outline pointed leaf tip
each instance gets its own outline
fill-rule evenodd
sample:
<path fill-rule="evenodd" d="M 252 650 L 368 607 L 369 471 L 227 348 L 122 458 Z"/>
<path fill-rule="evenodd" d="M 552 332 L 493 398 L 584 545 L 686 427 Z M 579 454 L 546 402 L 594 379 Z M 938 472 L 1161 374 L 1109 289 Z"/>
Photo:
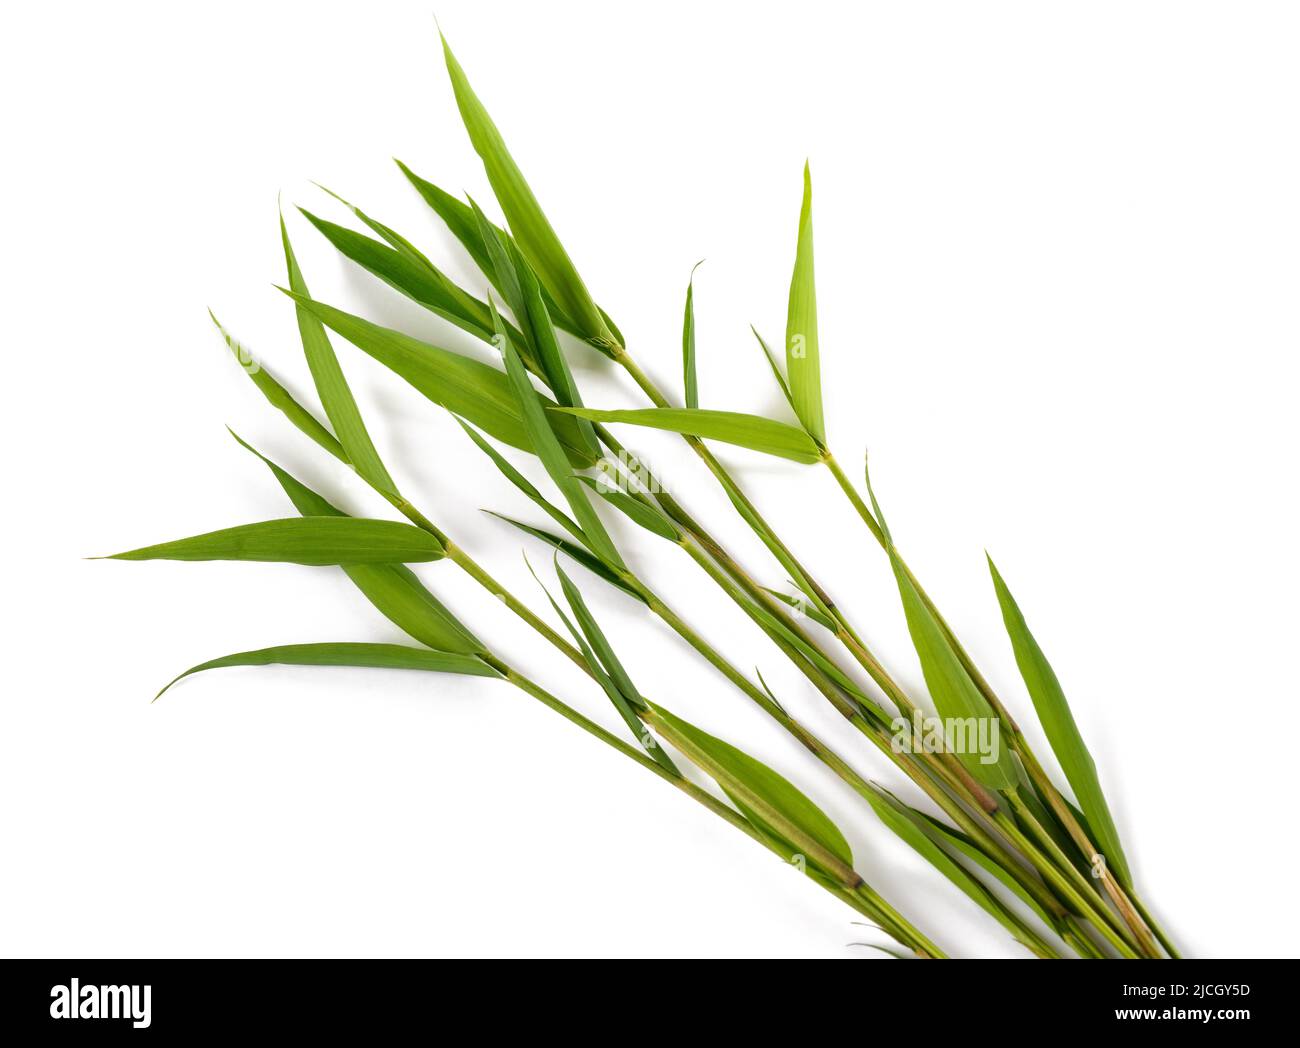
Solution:
<path fill-rule="evenodd" d="M 795 262 L 790 283 L 786 332 L 786 358 L 790 389 L 796 413 L 806 431 L 822 447 L 826 442 L 822 401 L 814 265 L 812 210 L 812 196 L 810 168 L 806 162 L 804 173 L 804 184 Z"/>
<path fill-rule="evenodd" d="M 1027 624 L 1019 606 L 993 561 L 986 551 L 990 573 L 1017 664 L 1049 743 L 1086 818 L 1093 840 L 1112 870 L 1127 884 L 1130 880 L 1130 872 L 1113 817 L 1101 786 L 1095 762 L 1078 727 L 1056 674 Z"/>
<path fill-rule="evenodd" d="M 472 144 L 482 161 L 490 184 L 517 244 L 547 290 L 577 327 L 581 336 L 610 356 L 620 343 L 603 313 L 595 303 L 529 185 L 510 153 L 500 132 L 471 86 L 444 36 L 442 42 L 445 62 L 461 117 Z"/>

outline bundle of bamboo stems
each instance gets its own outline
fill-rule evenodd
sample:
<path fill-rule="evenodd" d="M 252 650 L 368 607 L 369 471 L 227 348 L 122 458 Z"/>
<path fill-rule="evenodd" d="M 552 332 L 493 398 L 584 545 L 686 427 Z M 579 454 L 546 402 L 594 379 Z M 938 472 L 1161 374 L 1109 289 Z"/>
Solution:
<path fill-rule="evenodd" d="M 117 559 L 252 560 L 340 566 L 367 599 L 416 643 L 408 645 L 339 642 L 286 645 L 224 656 L 186 671 L 275 663 L 384 667 L 476 675 L 508 682 L 661 778 L 805 873 L 918 957 L 945 954 L 863 880 L 842 831 L 791 782 L 751 756 L 675 715 L 639 691 L 560 556 L 640 602 L 864 800 L 875 815 L 1038 958 L 1177 957 L 1175 949 L 1138 894 L 1096 771 L 1056 677 L 997 568 L 989 561 L 993 587 L 1026 689 L 1073 797 L 1052 781 L 1013 718 L 899 553 L 865 470 L 863 496 L 830 450 L 823 415 L 814 271 L 811 180 L 806 167 L 787 317 L 784 362 L 754 333 L 793 421 L 699 407 L 693 291 L 688 282 L 682 337 L 684 392 L 680 408 L 639 367 L 615 322 L 596 304 L 445 41 L 444 55 L 459 110 L 506 223 L 498 227 L 472 200 L 462 201 L 399 163 L 402 172 L 470 256 L 493 290 L 484 301 L 458 285 L 405 237 L 339 198 L 368 234 L 302 212 L 342 255 L 433 313 L 493 347 L 500 368 L 379 325 L 312 298 L 281 220 L 287 287 L 325 420 L 297 401 L 263 366 L 244 368 L 261 393 L 316 445 L 350 468 L 399 512 L 406 522 L 352 518 L 241 440 L 271 471 L 297 514 L 120 553 Z M 502 517 L 551 550 L 562 602 L 542 585 L 557 628 L 509 591 L 407 498 L 379 457 L 331 344 L 329 330 L 377 360 L 459 419 L 471 443 L 551 521 L 544 527 Z M 890 565 L 936 719 L 896 681 L 823 585 L 812 575 L 705 441 L 723 442 L 802 465 L 825 465 Z M 766 685 L 733 665 L 632 569 L 601 517 L 598 507 L 622 514 L 656 539 L 677 545 L 723 591 L 880 757 L 898 767 L 942 817 L 932 815 L 885 790 L 788 712 Z M 583 671 L 619 712 L 632 741 L 602 727 L 516 669 L 505 654 L 475 636 L 405 565 L 440 560 L 452 561 Z M 766 587 L 651 474 L 631 473 L 613 425 L 643 426 L 680 434 L 797 589 L 796 597 Z M 634 411 L 586 407 L 563 347 L 574 338 L 593 346 L 628 375 L 650 404 Z M 501 454 L 493 441 L 533 454 L 560 500 L 549 497 Z M 685 774 L 682 763 L 717 785 L 719 795 Z M 991 751 L 970 741 L 992 737 L 1001 743 Z M 237 357 L 246 352 L 217 324 Z"/>

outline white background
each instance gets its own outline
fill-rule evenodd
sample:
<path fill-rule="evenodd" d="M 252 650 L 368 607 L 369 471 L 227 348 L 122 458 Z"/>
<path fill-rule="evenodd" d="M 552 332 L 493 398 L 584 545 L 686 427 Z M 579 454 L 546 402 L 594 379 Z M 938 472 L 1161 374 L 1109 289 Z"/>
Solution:
<path fill-rule="evenodd" d="M 1294 951 L 1296 439 L 1300 16 L 1292 4 L 469 3 L 443 0 L 441 23 L 589 283 L 656 378 L 677 389 L 683 287 L 696 259 L 701 385 L 705 406 L 777 412 L 779 406 L 746 324 L 780 340 L 804 157 L 813 163 L 824 376 L 831 442 L 855 475 L 865 445 L 899 543 L 1012 707 L 1028 711 L 982 561 L 992 551 L 1056 667 L 1097 758 L 1142 888 L 1191 956 L 1279 955 Z M 208 305 L 300 393 L 310 389 L 281 282 L 275 195 L 346 222 L 312 178 L 357 201 L 469 280 L 469 267 L 388 159 L 488 202 L 487 184 L 458 123 L 427 3 L 26 4 L 9 12 L 3 41 L 4 237 L 5 659 L 0 728 L 0 950 L 14 955 L 571 955 L 876 956 L 847 943 L 873 938 L 838 903 L 688 801 L 503 684 L 371 671 L 234 670 L 195 679 L 151 707 L 153 690 L 182 667 L 225 652 L 294 641 L 401 639 L 331 568 L 94 562 L 80 558 L 286 512 L 270 477 L 224 433 L 227 422 L 355 510 L 382 511 L 259 399 L 207 324 Z M 1015 956 L 1007 937 L 884 832 L 846 790 L 640 608 L 582 579 L 644 690 L 790 774 L 843 825 L 867 877 L 953 954 Z M 535 517 L 440 412 L 350 346 L 337 344 L 382 452 L 406 489 L 469 550 L 536 606 L 516 535 L 476 512 L 481 505 Z M 824 472 L 721 450 L 905 683 L 921 685 L 883 559 Z M 899 782 L 681 555 L 615 523 L 647 575 L 740 666 L 759 665 L 784 702 L 886 784 Z M 342 261 L 291 211 L 303 269 L 316 296 L 471 353 L 482 349 Z M 616 728 L 607 704 L 449 564 L 420 573 L 525 669 Z M 675 440 L 626 433 L 773 586 L 782 579 Z M 635 390 L 592 356 L 578 360 L 589 404 L 636 407 Z"/>

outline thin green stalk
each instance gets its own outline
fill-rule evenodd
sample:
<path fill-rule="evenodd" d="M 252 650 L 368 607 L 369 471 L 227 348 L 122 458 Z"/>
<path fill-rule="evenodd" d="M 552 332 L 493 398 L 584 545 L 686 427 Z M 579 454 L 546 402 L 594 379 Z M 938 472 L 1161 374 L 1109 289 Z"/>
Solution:
<path fill-rule="evenodd" d="M 650 608 L 746 695 L 779 723 L 852 788 L 864 797 L 869 796 L 873 790 L 870 784 L 840 756 L 747 679 L 744 675 L 701 637 L 635 576 L 626 573 L 623 581 L 637 588 Z M 988 840 L 961 811 L 960 807 L 927 781 L 927 776 L 917 768 L 914 773 L 906 766 L 911 762 L 897 759 L 901 756 L 895 751 L 891 740 L 877 730 L 868 728 L 864 733 L 878 748 L 906 770 L 950 816 L 959 817 L 964 830 L 974 830 L 984 841 Z M 922 753 L 911 755 L 919 760 L 933 760 L 935 755 Z M 861 728 L 865 724 L 859 716 L 853 719 Z"/>
<path fill-rule="evenodd" d="M 1056 862 L 1052 863 L 1034 864 L 1039 871 L 1121 954 L 1131 960 L 1143 956 L 1138 945 L 1131 940 L 1131 931 L 1102 903 L 1093 901 L 1091 886 L 1083 882 L 1080 891 L 1081 876 L 1064 855 L 1049 834 L 1026 808 L 1014 789 L 1007 792 L 1017 815 L 1025 820 L 1043 847 Z M 1021 839 L 1025 839 L 1004 810 L 997 813 L 1007 832 Z"/>
<path fill-rule="evenodd" d="M 796 581 L 816 606 L 836 624 L 835 636 L 904 714 L 910 716 L 916 707 L 883 667 L 826 592 L 802 565 L 700 438 L 683 433 L 684 438 L 751 521 L 780 559 L 797 576 Z M 649 377 L 640 369 L 626 349 L 620 347 L 615 357 L 652 402 L 659 407 L 671 406 L 667 399 Z M 967 780 L 967 787 L 988 811 L 996 808 L 996 800 L 963 770 L 957 775 Z M 736 565 L 734 561 L 711 536 L 708 541 L 725 559 L 728 565 Z M 736 580 L 746 579 L 751 585 L 753 581 L 742 570 Z M 771 602 L 770 594 L 756 599 Z M 696 530 L 697 537 L 704 537 L 702 530 Z"/>
<path fill-rule="evenodd" d="M 764 610 L 780 621 L 783 626 L 829 662 L 830 658 L 789 615 L 787 609 L 756 584 L 746 587 L 727 572 L 697 543 L 699 537 L 689 536 L 680 543 L 687 552 L 742 609 L 746 607 L 743 599 L 734 589 L 739 584 L 752 599 L 763 602 Z M 770 637 L 826 698 L 864 734 L 869 733 L 870 727 L 860 714 L 856 705 L 843 695 L 838 685 L 799 652 L 791 650 L 781 637 L 768 633 Z M 951 753 L 928 755 L 944 765 L 960 785 L 956 791 L 989 813 L 997 809 L 996 799 L 976 781 Z"/>
<path fill-rule="evenodd" d="M 642 589 L 650 607 L 749 698 L 756 702 L 850 786 L 864 796 L 871 786 L 849 765 L 776 704 L 709 645 L 639 581 L 629 576 L 626 581 Z M 446 549 L 446 555 L 590 676 L 591 670 L 582 654 L 535 614 L 404 497 L 376 488 L 390 503 L 417 526 L 436 536 Z M 1043 887 L 1024 875 L 1012 855 L 1003 851 L 967 816 L 962 807 L 907 760 L 900 761 L 887 741 L 868 730 L 868 737 L 884 752 L 892 757 L 965 832 L 1037 896 Z M 771 612 L 788 620 L 788 613 L 756 584 L 754 597 L 771 605 Z M 663 771 L 657 763 L 610 736 L 619 746 L 634 754 L 639 762 Z M 811 678 L 830 699 L 837 693 L 832 682 Z M 843 710 L 861 731 L 866 726 L 855 710 Z M 610 734 L 592 723 L 601 738 Z M 939 768 L 931 768 L 931 774 L 944 778 Z M 790 627 L 802 634 L 791 620 Z M 676 507 L 684 518 L 685 511 Z"/>
<path fill-rule="evenodd" d="M 1044 794 L 1053 812 L 1066 828 L 1071 838 L 1090 864 L 1098 852 L 1027 745 L 1020 745 L 1024 738 L 1017 733 L 1015 741 L 1025 767 L 1040 793 Z M 1098 871 L 1098 880 L 1126 923 L 1133 932 L 1142 950 L 1152 956 L 1159 957 L 1159 952 L 1154 937 L 1124 890 L 1108 867 L 1103 862 Z M 1071 868 L 1080 880 L 1087 881 L 1071 864 Z"/>
<path fill-rule="evenodd" d="M 581 653 L 485 570 L 462 549 L 444 538 L 447 559 L 455 563 L 476 581 L 580 668 L 590 675 L 590 669 Z"/>
<path fill-rule="evenodd" d="M 775 548 L 786 559 L 807 589 L 807 594 L 823 613 L 833 617 L 837 614 L 833 601 L 802 566 L 794 555 L 765 520 L 747 496 L 701 439 L 692 435 L 683 434 L 684 439 L 733 498 L 737 500 L 752 517 Z M 656 407 L 670 407 L 670 403 L 656 385 L 640 368 L 625 347 L 619 347 L 613 356 Z"/>
<path fill-rule="evenodd" d="M 454 563 L 542 636 L 586 674 L 591 675 L 591 670 L 581 652 L 538 616 L 439 528 L 405 498 L 370 485 L 414 524 L 438 538 L 445 549 L 446 558 Z"/>
<path fill-rule="evenodd" d="M 804 745 L 860 793 L 870 788 L 858 773 L 770 699 L 700 637 L 661 600 L 630 575 L 627 580 L 642 590 L 649 606 L 746 695 L 774 717 Z M 774 852 L 767 840 L 753 830 L 748 821 L 684 778 L 674 776 L 658 763 L 580 714 L 519 673 L 500 663 L 496 667 L 508 680 L 582 728 L 677 786 Z M 592 672 L 581 653 L 523 604 L 405 498 L 383 492 L 390 503 L 415 524 L 439 538 L 448 557 L 588 674 Z M 921 956 L 940 957 L 946 956 L 891 908 L 892 918 L 882 918 L 882 914 L 868 908 L 862 897 L 849 890 L 823 885 L 862 914 L 887 924 L 896 922 L 896 938 L 912 946 Z"/>
<path fill-rule="evenodd" d="M 961 780 L 955 781 L 950 767 L 922 749 L 913 754 L 902 754 L 896 751 L 892 743 L 876 726 L 865 721 L 855 709 L 845 709 L 845 700 L 830 680 L 796 651 L 789 650 L 781 638 L 773 636 L 773 640 L 791 659 L 812 683 L 883 753 L 908 774 L 988 856 L 1000 865 L 1043 905 L 1062 918 L 1066 912 L 1045 887 L 1010 850 L 999 844 L 972 819 L 956 798 L 972 799 Z M 734 597 L 733 583 L 721 574 L 721 569 L 711 563 L 705 552 L 689 540 L 683 540 L 682 545 L 725 591 Z M 979 810 L 987 817 L 990 809 L 981 806 Z M 1035 934 L 1026 927 L 1025 935 L 1032 938 Z M 945 792 L 940 783 L 953 793 Z"/>
<path fill-rule="evenodd" d="M 945 954 L 909 922 L 880 895 L 864 882 L 856 888 L 857 893 L 879 911 L 888 924 L 898 929 L 910 940 L 919 945 L 924 954 L 932 958 L 946 958 Z"/>
<path fill-rule="evenodd" d="M 606 730 L 500 659 L 484 654 L 483 659 L 512 684 L 580 728 L 675 787 L 785 861 L 784 853 L 738 812 L 684 776 L 673 774 L 644 753 Z M 824 888 L 859 913 L 882 924 L 896 940 L 912 949 L 920 956 L 945 959 L 945 954 L 864 882 L 853 890 L 813 878 Z"/>
<path fill-rule="evenodd" d="M 629 574 L 627 581 L 642 590 L 647 603 L 656 613 L 745 694 L 779 722 L 798 740 L 858 792 L 870 790 L 866 781 L 841 758 L 792 718 L 709 645 L 655 595 Z M 376 488 L 396 508 L 415 524 L 437 537 L 446 549 L 446 555 L 591 677 L 592 671 L 584 656 L 512 594 L 405 498 Z M 647 767 L 652 765 L 658 774 L 669 775 L 659 765 L 562 704 L 556 699 L 534 695 L 570 719 L 577 715 L 580 726 L 632 755 Z M 515 683 L 524 688 L 522 676 L 515 674 Z M 528 681 L 526 689 L 537 687 Z"/>
<path fill-rule="evenodd" d="M 1181 959 L 1181 955 L 1159 923 L 1153 916 L 1140 897 L 1135 893 L 1129 892 L 1134 904 L 1147 924 L 1152 930 L 1170 957 L 1174 959 Z"/>
<path fill-rule="evenodd" d="M 921 599 L 934 616 L 972 680 L 1011 734 L 1012 741 L 1037 791 L 1049 805 L 1087 862 L 1091 862 L 1097 849 L 1038 760 L 1016 722 L 982 674 L 936 606 L 909 568 L 904 563 L 903 567 Z M 1124 889 L 1108 868 L 1102 867 L 1100 879 L 1103 887 L 1136 937 L 1144 952 L 1157 953 L 1149 918 L 1137 904 L 1136 896 Z M 852 505 L 875 538 L 884 548 L 886 539 L 879 524 L 832 454 L 827 450 L 823 461 Z M 1172 957 L 1177 954 L 1162 931 L 1156 935 Z M 1075 867 L 1066 860 L 1072 872 Z"/>

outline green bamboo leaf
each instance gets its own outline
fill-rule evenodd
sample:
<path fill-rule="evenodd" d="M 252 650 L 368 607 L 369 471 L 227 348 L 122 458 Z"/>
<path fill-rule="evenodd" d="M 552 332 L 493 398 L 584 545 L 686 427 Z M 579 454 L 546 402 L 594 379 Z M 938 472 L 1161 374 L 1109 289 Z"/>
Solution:
<path fill-rule="evenodd" d="M 502 294 L 502 288 L 480 232 L 477 220 L 470 206 L 415 173 L 398 159 L 397 165 L 431 209 L 437 214 L 497 292 Z M 548 313 L 559 328 L 581 337 L 576 324 L 566 315 L 544 286 L 542 292 Z M 494 230 L 513 243 L 508 233 L 493 224 Z M 607 323 L 617 336 L 618 332 L 606 316 Z"/>
<path fill-rule="evenodd" d="M 431 261 L 410 241 L 389 227 L 375 219 L 333 191 L 319 183 L 312 183 L 350 211 L 356 217 L 391 246 L 424 268 L 431 270 L 435 269 Z"/>
<path fill-rule="evenodd" d="M 383 564 L 367 565 L 342 565 L 343 571 L 378 611 L 414 639 L 437 650 L 464 653 L 486 653 L 487 649 L 420 581 L 406 565 Z M 235 440 L 266 465 L 300 514 L 304 516 L 349 516 L 231 431 Z"/>
<path fill-rule="evenodd" d="M 934 842 L 925 830 L 921 818 L 884 790 L 866 792 L 866 798 L 880 820 L 965 894 L 1007 929 L 1019 941 L 1023 934 L 1015 919 L 998 897 Z"/>
<path fill-rule="evenodd" d="M 636 688 L 630 677 L 582 596 L 580 590 L 560 567 L 557 558 L 555 570 L 565 596 L 584 636 L 622 701 L 615 704 L 638 740 L 655 761 L 675 775 L 681 775 L 675 764 L 640 719 L 639 712 L 648 710 L 648 704 Z"/>
<path fill-rule="evenodd" d="M 679 778 L 681 773 L 646 725 L 640 719 L 636 710 L 645 705 L 638 693 L 635 708 L 628 696 L 624 694 L 589 645 L 587 636 L 572 621 L 539 578 L 525 555 L 524 559 L 530 573 L 547 598 L 559 618 L 572 637 L 592 675 L 600 685 L 634 736 L 650 756 L 666 770 Z M 555 568 L 559 574 L 558 561 Z"/>
<path fill-rule="evenodd" d="M 277 646 L 229 655 L 198 664 L 177 676 L 158 693 L 158 698 L 183 678 L 212 669 L 243 666 L 262 666 L 274 664 L 339 667 L 358 667 L 417 670 L 489 677 L 501 677 L 496 670 L 476 656 L 388 644 L 345 642 L 325 642 Z"/>
<path fill-rule="evenodd" d="M 1109 866 L 1125 884 L 1130 883 L 1130 873 L 1115 824 L 1101 786 L 1094 761 L 1078 728 L 1056 674 L 1029 628 L 1018 605 L 990 557 L 987 562 L 1017 663 L 1044 731 L 1093 833 L 1093 841 L 1101 850 Z"/>
<path fill-rule="evenodd" d="M 542 495 L 541 492 L 492 447 L 490 443 L 462 420 L 457 420 L 470 438 L 489 458 L 503 475 L 533 502 L 542 509 L 574 538 L 585 546 L 587 540 L 580 527 L 571 518 Z"/>
<path fill-rule="evenodd" d="M 822 810 L 792 784 L 766 765 L 742 751 L 656 706 L 647 715 L 663 736 L 716 781 L 755 825 L 806 859 L 808 863 L 847 886 L 856 888 L 863 880 L 852 868 L 853 860 L 850 846 L 839 829 Z"/>
<path fill-rule="evenodd" d="M 342 255 L 414 301 L 464 330 L 485 341 L 491 341 L 490 317 L 486 304 L 468 294 L 433 266 L 406 252 L 319 217 L 301 207 L 300 212 Z"/>
<path fill-rule="evenodd" d="M 103 559 L 204 561 L 229 560 L 325 565 L 428 562 L 443 558 L 444 547 L 431 535 L 406 523 L 362 518 L 315 516 L 271 520 L 229 528 L 115 554 Z"/>
<path fill-rule="evenodd" d="M 288 391 L 242 344 L 236 341 L 210 310 L 209 315 L 238 363 L 258 389 L 271 404 L 283 413 L 299 430 L 340 461 L 349 462 L 342 446 L 329 429 L 295 399 Z"/>
<path fill-rule="evenodd" d="M 579 476 L 578 479 L 595 492 L 606 502 L 616 508 L 635 523 L 661 537 L 674 542 L 680 541 L 681 535 L 670 519 L 647 499 L 640 499 L 619 490 L 610 488 L 587 476 Z"/>
<path fill-rule="evenodd" d="M 732 597 L 760 628 L 783 649 L 791 649 L 818 669 L 849 697 L 862 713 L 879 726 L 889 726 L 891 720 L 873 699 L 820 650 L 806 641 L 765 608 L 736 589 Z"/>
<path fill-rule="evenodd" d="M 767 593 L 794 609 L 799 614 L 807 617 L 827 629 L 833 632 L 837 631 L 837 626 L 832 620 L 814 607 L 810 605 L 806 598 L 801 596 L 796 596 L 766 587 L 762 587 Z"/>
<path fill-rule="evenodd" d="M 863 942 L 859 943 L 858 942 L 846 944 L 852 946 L 858 946 L 879 952 L 893 959 L 902 960 L 909 960 L 913 957 L 899 949 Z"/>
<path fill-rule="evenodd" d="M 396 487 L 373 444 L 321 321 L 309 311 L 299 307 L 296 312 L 303 349 L 323 407 L 334 431 L 353 466 L 360 475 L 380 491 L 395 493 Z M 309 297 L 309 293 L 293 251 L 284 221 L 281 215 L 280 228 L 290 288 L 298 296 Z"/>
<path fill-rule="evenodd" d="M 800 565 L 759 516 L 732 478 L 724 470 L 717 478 L 734 509 L 788 574 L 811 604 L 828 617 L 831 609 L 822 601 L 817 588 L 805 576 Z"/>
<path fill-rule="evenodd" d="M 578 387 L 562 351 L 537 277 L 513 242 L 506 238 L 502 242 L 520 292 L 520 305 L 517 315 L 527 335 L 540 368 L 539 374 L 562 407 L 583 407 L 583 402 Z M 577 424 L 587 450 L 595 459 L 600 457 L 600 445 L 590 421 L 579 419 Z"/>
<path fill-rule="evenodd" d="M 987 788 L 997 790 L 1013 788 L 1018 779 L 1008 746 L 1001 738 L 999 721 L 961 663 L 940 625 L 917 591 L 898 555 L 886 522 L 872 489 L 868 470 L 866 474 L 866 484 L 876 518 L 880 524 L 902 602 L 910 636 L 919 659 L 929 692 L 941 717 L 950 725 L 957 722 L 977 731 L 980 738 L 989 738 L 997 743 L 997 759 L 987 764 L 980 753 L 968 752 L 969 747 L 958 747 L 958 757 L 974 777 Z"/>
<path fill-rule="evenodd" d="M 502 514 L 489 510 L 484 510 L 490 515 L 512 526 L 562 552 L 591 572 L 644 604 L 644 598 L 617 574 L 585 549 L 569 540 Z"/>
<path fill-rule="evenodd" d="M 578 588 L 559 565 L 557 558 L 555 570 L 563 592 L 585 636 L 603 665 L 629 703 L 639 710 L 648 710 L 648 705 L 634 685 L 621 661 L 617 656 L 587 605 Z"/>
<path fill-rule="evenodd" d="M 553 412 L 570 414 L 598 422 L 625 423 L 717 440 L 806 464 L 820 461 L 823 454 L 806 432 L 793 426 L 750 414 L 702 409 L 676 408 L 653 408 L 626 410 L 603 410 L 583 408 L 554 408 Z"/>
<path fill-rule="evenodd" d="M 698 409 L 698 381 L 696 363 L 695 321 L 693 299 L 693 276 L 702 261 L 696 263 L 691 272 L 685 301 L 683 327 L 683 358 L 685 406 L 689 409 Z"/>
<path fill-rule="evenodd" d="M 568 503 L 592 553 L 616 571 L 626 566 L 581 484 L 575 477 L 571 466 L 550 423 L 543 398 L 534 388 L 521 358 L 507 339 L 503 347 L 507 374 L 513 387 L 530 440 L 547 472 Z"/>
<path fill-rule="evenodd" d="M 543 305 L 532 300 L 541 295 L 535 276 L 510 238 L 490 222 L 471 198 L 470 205 L 479 228 L 479 233 L 496 275 L 494 282 L 520 325 L 517 329 L 499 317 L 494 304 L 489 304 L 493 334 L 497 334 L 497 324 L 519 352 L 528 370 L 540 378 L 555 393 L 560 405 L 572 403 L 577 394 L 566 366 L 556 367 L 556 357 L 563 361 L 550 319 Z M 589 423 L 579 421 L 579 428 L 588 451 L 594 457 L 599 457 L 600 450 Z M 500 341 L 494 337 L 493 344 L 500 350 Z"/>
<path fill-rule="evenodd" d="M 536 453 L 508 376 L 492 366 L 426 343 L 397 331 L 380 326 L 315 300 L 301 298 L 288 291 L 284 292 L 321 319 L 324 324 L 399 375 L 430 400 L 469 421 L 492 436 L 512 446 Z M 556 424 L 555 433 L 571 463 L 578 468 L 592 467 L 596 460 L 586 451 L 577 424 Z M 555 404 L 542 397 L 549 408 Z"/>
<path fill-rule="evenodd" d="M 751 329 L 769 365 L 776 382 L 790 408 L 797 413 L 793 397 L 786 379 L 775 356 L 769 346 L 755 328 L 751 324 Z"/>
<path fill-rule="evenodd" d="M 796 258 L 790 285 L 786 332 L 787 366 L 790 390 L 795 411 L 804 428 L 821 448 L 826 445 L 821 389 L 813 248 L 811 171 L 806 163 L 804 174 L 804 188 L 799 227 Z"/>
<path fill-rule="evenodd" d="M 779 710 L 784 714 L 786 712 L 784 707 L 777 698 L 767 683 L 759 669 L 755 666 L 755 672 L 758 679 L 763 690 L 774 705 Z"/>
<path fill-rule="evenodd" d="M 473 145 L 483 162 L 492 189 L 522 252 L 566 314 L 578 324 L 582 336 L 609 354 L 618 343 L 508 150 L 500 133 L 474 92 L 444 37 L 442 41 L 446 64 L 462 119 Z"/>
<path fill-rule="evenodd" d="M 951 852 L 955 851 L 994 877 L 1031 910 L 1049 927 L 1055 929 L 1058 924 L 1043 906 L 1004 868 L 987 855 L 965 834 L 916 809 L 910 809 L 914 818 L 928 834 Z"/>
<path fill-rule="evenodd" d="M 394 158 L 395 163 L 431 209 L 436 213 L 456 239 L 470 255 L 478 269 L 491 279 L 495 278 L 495 272 L 486 252 L 472 208 L 468 204 L 417 174 L 402 161 Z"/>
<path fill-rule="evenodd" d="M 466 196 L 473 215 L 494 277 L 494 283 L 510 310 L 519 318 L 523 312 L 522 291 L 506 247 L 509 236 L 493 224 L 482 211 L 472 197 Z"/>

